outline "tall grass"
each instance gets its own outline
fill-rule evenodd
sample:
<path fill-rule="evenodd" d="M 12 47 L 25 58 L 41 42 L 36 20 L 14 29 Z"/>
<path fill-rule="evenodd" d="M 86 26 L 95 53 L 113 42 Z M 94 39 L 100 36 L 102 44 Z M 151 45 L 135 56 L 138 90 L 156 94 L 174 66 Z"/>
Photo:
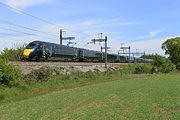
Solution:
<path fill-rule="evenodd" d="M 21 79 L 22 75 L 20 70 L 9 64 L 4 60 L 1 60 L 0 58 L 0 85 L 4 85 L 9 87 L 16 86 L 20 83 L 18 82 L 22 80 Z"/>
<path fill-rule="evenodd" d="M 20 61 L 22 58 L 23 52 L 25 48 L 23 44 L 22 46 L 19 46 L 15 48 L 5 48 L 4 50 L 0 52 L 0 59 L 4 59 L 8 61 Z"/>

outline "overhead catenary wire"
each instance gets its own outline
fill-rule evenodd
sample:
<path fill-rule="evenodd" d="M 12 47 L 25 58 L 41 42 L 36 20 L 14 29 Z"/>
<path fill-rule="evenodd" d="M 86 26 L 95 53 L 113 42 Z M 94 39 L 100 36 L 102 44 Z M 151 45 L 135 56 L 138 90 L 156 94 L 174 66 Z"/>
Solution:
<path fill-rule="evenodd" d="M 0 29 L 5 30 L 11 31 L 14 32 L 22 33 L 28 35 L 37 35 L 35 34 L 30 33 L 19 31 L 14 29 L 2 27 L 0 27 Z"/>
<path fill-rule="evenodd" d="M 3 38 L 18 38 L 20 36 L 25 35 L 22 33 L 15 33 L 17 34 L 13 33 L 12 34 L 10 33 L 0 33 L 0 39 L 3 40 Z M 28 36 L 23 36 L 23 38 L 30 36 L 31 35 L 26 35 Z"/>
<path fill-rule="evenodd" d="M 6 33 L 0 32 L 0 36 L 18 36 L 22 34 L 16 34 Z"/>
<path fill-rule="evenodd" d="M 77 31 L 71 30 L 62 26 L 58 24 L 56 24 L 52 22 L 50 22 L 44 19 L 33 15 L 22 10 L 18 9 L 14 7 L 1 2 L 0 1 L 0 5 L 2 5 L 8 8 L 18 12 L 27 16 L 32 17 L 32 18 L 42 22 L 45 23 L 46 23 L 53 26 L 59 28 L 57 29 L 62 29 L 62 28 L 69 31 L 74 33 L 81 34 L 85 35 L 87 37 L 88 36 L 89 37 L 93 35 L 86 33 L 85 33 L 81 31 Z"/>
<path fill-rule="evenodd" d="M 37 34 L 25 32 L 20 31 L 10 28 L 0 27 L 1 30 L 6 30 L 18 33 L 21 33 L 27 35 L 39 37 L 44 37 L 44 36 L 39 35 Z M 45 37 L 46 39 L 51 39 L 51 40 L 55 38 L 53 38 Z"/>
<path fill-rule="evenodd" d="M 13 7 L 2 2 L 0 2 L 0 5 L 2 5 L 14 10 L 23 14 L 27 16 L 29 16 L 35 19 L 48 24 L 55 26 L 59 28 L 61 28 L 72 32 L 80 34 L 78 33 L 81 33 L 78 31 L 71 30 L 68 28 L 66 28 L 58 24 L 56 24 L 52 22 L 50 22 L 44 19 L 33 15 L 24 11 Z M 90 35 L 85 33 L 80 32 L 83 33 L 82 34 L 89 36 L 92 36 Z"/>
<path fill-rule="evenodd" d="M 24 26 L 17 24 L 7 21 L 3 20 L 0 19 L 0 22 L 5 24 L 10 25 L 21 28 L 33 31 L 38 32 L 44 34 L 53 36 L 57 37 L 59 35 L 55 35 L 47 32 L 34 29 Z"/>
<path fill-rule="evenodd" d="M 57 26 L 56 24 L 50 22 L 39 17 L 37 17 L 28 13 L 21 10 L 13 7 L 4 3 L 0 2 L 0 4 L 14 10 L 23 14 L 31 17 L 38 20 L 52 25 Z M 60 27 L 64 28 L 61 26 L 60 26 Z M 58 26 L 59 26 L 59 25 L 58 24 Z"/>

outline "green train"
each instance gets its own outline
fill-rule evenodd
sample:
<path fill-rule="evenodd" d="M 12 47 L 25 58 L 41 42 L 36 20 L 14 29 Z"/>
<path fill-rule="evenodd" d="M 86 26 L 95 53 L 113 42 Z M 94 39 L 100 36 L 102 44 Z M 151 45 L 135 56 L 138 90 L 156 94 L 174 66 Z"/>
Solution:
<path fill-rule="evenodd" d="M 53 43 L 46 42 L 40 41 L 34 41 L 30 43 L 26 46 L 26 48 L 23 53 L 23 58 L 30 61 L 33 60 L 34 60 L 38 61 L 43 60 L 45 61 L 53 59 L 53 60 L 58 59 L 56 60 L 71 61 L 101 61 L 102 59 L 102 53 L 98 51 L 89 50 L 80 48 L 73 47 L 69 47 L 64 45 L 61 45 Z"/>
<path fill-rule="evenodd" d="M 91 62 L 95 61 L 100 62 L 104 61 L 105 58 L 103 57 L 105 56 L 103 52 L 91 50 L 80 48 L 66 46 L 53 43 L 46 42 L 40 41 L 33 41 L 27 45 L 23 53 L 23 58 L 24 60 L 33 61 L 33 60 L 38 61 L 56 60 L 67 61 L 85 61 L 83 62 L 91 61 Z M 115 54 L 107 54 L 108 63 L 109 62 L 133 62 L 137 61 L 142 62 L 142 59 L 138 58 L 130 57 L 130 58 L 127 56 L 122 56 Z M 149 59 L 147 62 L 151 62 Z"/>

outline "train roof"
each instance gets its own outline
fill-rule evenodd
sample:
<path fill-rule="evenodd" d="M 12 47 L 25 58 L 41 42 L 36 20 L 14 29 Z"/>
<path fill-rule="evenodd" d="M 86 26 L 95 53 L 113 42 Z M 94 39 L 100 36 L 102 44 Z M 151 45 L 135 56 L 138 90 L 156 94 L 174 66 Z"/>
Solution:
<path fill-rule="evenodd" d="M 39 43 L 45 43 L 45 44 L 57 45 L 57 46 L 69 47 L 69 46 L 66 46 L 66 45 L 61 45 L 56 43 L 51 43 L 51 42 L 44 42 L 44 41 L 32 41 L 31 43 L 36 43 L 39 44 Z M 77 48 L 77 47 L 70 47 L 70 48 Z M 30 44 L 30 43 L 29 44 Z"/>
<path fill-rule="evenodd" d="M 65 47 L 79 49 L 76 47 L 70 47 L 65 45 L 61 45 L 56 43 L 47 42 L 41 41 L 36 40 L 38 41 L 33 41 L 28 44 L 32 43 L 36 43 L 39 44 L 40 43 L 44 43 L 54 45 Z M 89 51 L 99 52 L 101 51 L 91 50 L 83 48 L 79 48 L 81 49 Z"/>

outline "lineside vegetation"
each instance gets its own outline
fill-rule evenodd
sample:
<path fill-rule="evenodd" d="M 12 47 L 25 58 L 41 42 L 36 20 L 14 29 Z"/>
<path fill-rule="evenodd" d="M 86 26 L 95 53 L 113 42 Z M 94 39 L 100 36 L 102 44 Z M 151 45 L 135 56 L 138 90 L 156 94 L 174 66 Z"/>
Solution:
<path fill-rule="evenodd" d="M 19 46 L 15 48 L 6 48 L 2 51 L 0 51 L 0 59 L 5 59 L 7 61 L 20 61 L 22 59 L 23 53 L 25 47 L 24 46 L 26 45 L 21 45 L 23 46 Z"/>

